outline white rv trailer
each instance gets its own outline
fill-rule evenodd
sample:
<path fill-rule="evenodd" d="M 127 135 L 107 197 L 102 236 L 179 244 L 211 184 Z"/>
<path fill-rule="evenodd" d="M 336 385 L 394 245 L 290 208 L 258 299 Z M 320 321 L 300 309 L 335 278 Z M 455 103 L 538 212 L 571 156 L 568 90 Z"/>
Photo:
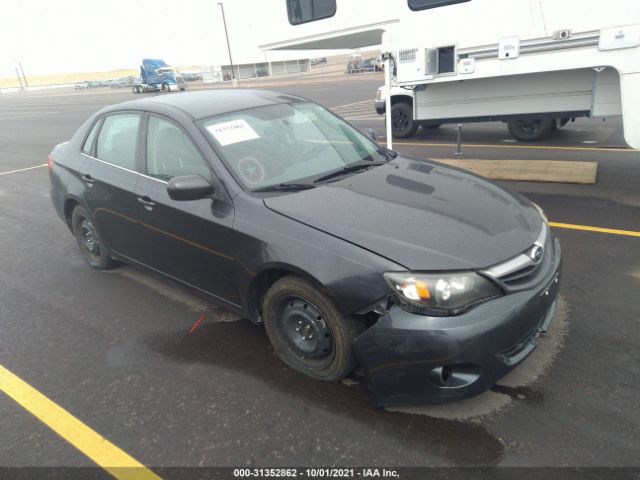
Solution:
<path fill-rule="evenodd" d="M 622 115 L 626 142 L 634 148 L 640 148 L 640 0 L 283 0 L 273 6 L 282 16 L 282 23 L 273 29 L 274 39 L 261 48 L 275 50 L 335 48 L 354 48 L 380 44 L 390 66 L 388 84 L 410 90 L 414 119 L 425 124 L 490 120 L 529 120 L 550 129 L 553 120 L 582 116 L 603 117 Z M 390 133 L 391 99 L 387 96 L 387 128 Z"/>

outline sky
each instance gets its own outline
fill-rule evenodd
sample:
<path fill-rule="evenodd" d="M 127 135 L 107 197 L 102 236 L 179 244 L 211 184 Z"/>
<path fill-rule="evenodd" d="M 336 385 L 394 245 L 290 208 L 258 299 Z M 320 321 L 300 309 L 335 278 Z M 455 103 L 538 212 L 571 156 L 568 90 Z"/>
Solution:
<path fill-rule="evenodd" d="M 3 0 L 0 9 L 0 77 L 15 77 L 15 68 L 20 61 L 27 76 L 60 73 L 104 71 L 121 68 L 138 68 L 142 58 L 161 58 L 174 66 L 228 64 L 228 55 L 220 7 L 216 0 L 161 0 L 147 1 L 121 0 Z M 298 53 L 292 52 L 262 52 L 257 46 L 273 40 L 272 22 L 264 20 L 277 15 L 286 18 L 285 0 L 223 0 L 234 64 L 312 56 L 321 52 Z"/>

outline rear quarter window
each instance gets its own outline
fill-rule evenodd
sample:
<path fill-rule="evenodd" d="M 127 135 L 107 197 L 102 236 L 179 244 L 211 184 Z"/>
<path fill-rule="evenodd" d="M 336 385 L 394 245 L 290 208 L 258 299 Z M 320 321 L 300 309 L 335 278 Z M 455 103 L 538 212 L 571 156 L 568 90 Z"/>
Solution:
<path fill-rule="evenodd" d="M 102 119 L 98 119 L 94 124 L 86 138 L 82 147 L 82 152 L 88 155 L 92 155 L 94 142 L 97 134 L 100 128 L 101 122 L 102 124 Z"/>

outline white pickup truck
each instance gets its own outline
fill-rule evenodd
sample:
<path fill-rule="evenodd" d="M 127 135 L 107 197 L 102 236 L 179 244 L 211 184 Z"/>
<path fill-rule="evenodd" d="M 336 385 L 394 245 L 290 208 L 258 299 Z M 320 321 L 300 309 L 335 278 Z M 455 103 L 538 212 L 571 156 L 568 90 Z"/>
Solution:
<path fill-rule="evenodd" d="M 414 121 L 413 90 L 409 88 L 391 86 L 391 100 L 392 110 L 391 114 L 392 124 L 392 133 L 395 138 L 408 138 L 414 135 L 419 127 L 427 129 L 436 129 L 442 125 L 437 120 L 427 121 Z M 511 136 L 517 140 L 526 142 L 540 140 L 553 131 L 569 122 L 573 118 L 545 118 L 517 117 L 506 121 Z M 382 85 L 377 91 L 375 102 L 376 112 L 380 115 L 385 115 L 386 88 Z M 459 120 L 463 122 L 473 122 L 479 119 L 470 118 Z"/>

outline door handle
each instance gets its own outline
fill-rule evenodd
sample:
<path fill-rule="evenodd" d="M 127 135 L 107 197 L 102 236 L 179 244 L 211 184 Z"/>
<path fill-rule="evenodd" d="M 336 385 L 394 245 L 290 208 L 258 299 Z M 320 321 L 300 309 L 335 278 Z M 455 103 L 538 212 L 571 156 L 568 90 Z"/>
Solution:
<path fill-rule="evenodd" d="M 84 174 L 86 175 L 82 175 L 81 177 L 83 181 L 91 186 L 92 185 L 95 183 L 95 179 L 90 175 L 88 174 Z"/>
<path fill-rule="evenodd" d="M 144 205 L 145 209 L 150 210 L 151 210 L 156 206 L 156 202 L 152 201 L 148 196 L 144 196 L 142 197 L 138 197 L 138 201 Z"/>

